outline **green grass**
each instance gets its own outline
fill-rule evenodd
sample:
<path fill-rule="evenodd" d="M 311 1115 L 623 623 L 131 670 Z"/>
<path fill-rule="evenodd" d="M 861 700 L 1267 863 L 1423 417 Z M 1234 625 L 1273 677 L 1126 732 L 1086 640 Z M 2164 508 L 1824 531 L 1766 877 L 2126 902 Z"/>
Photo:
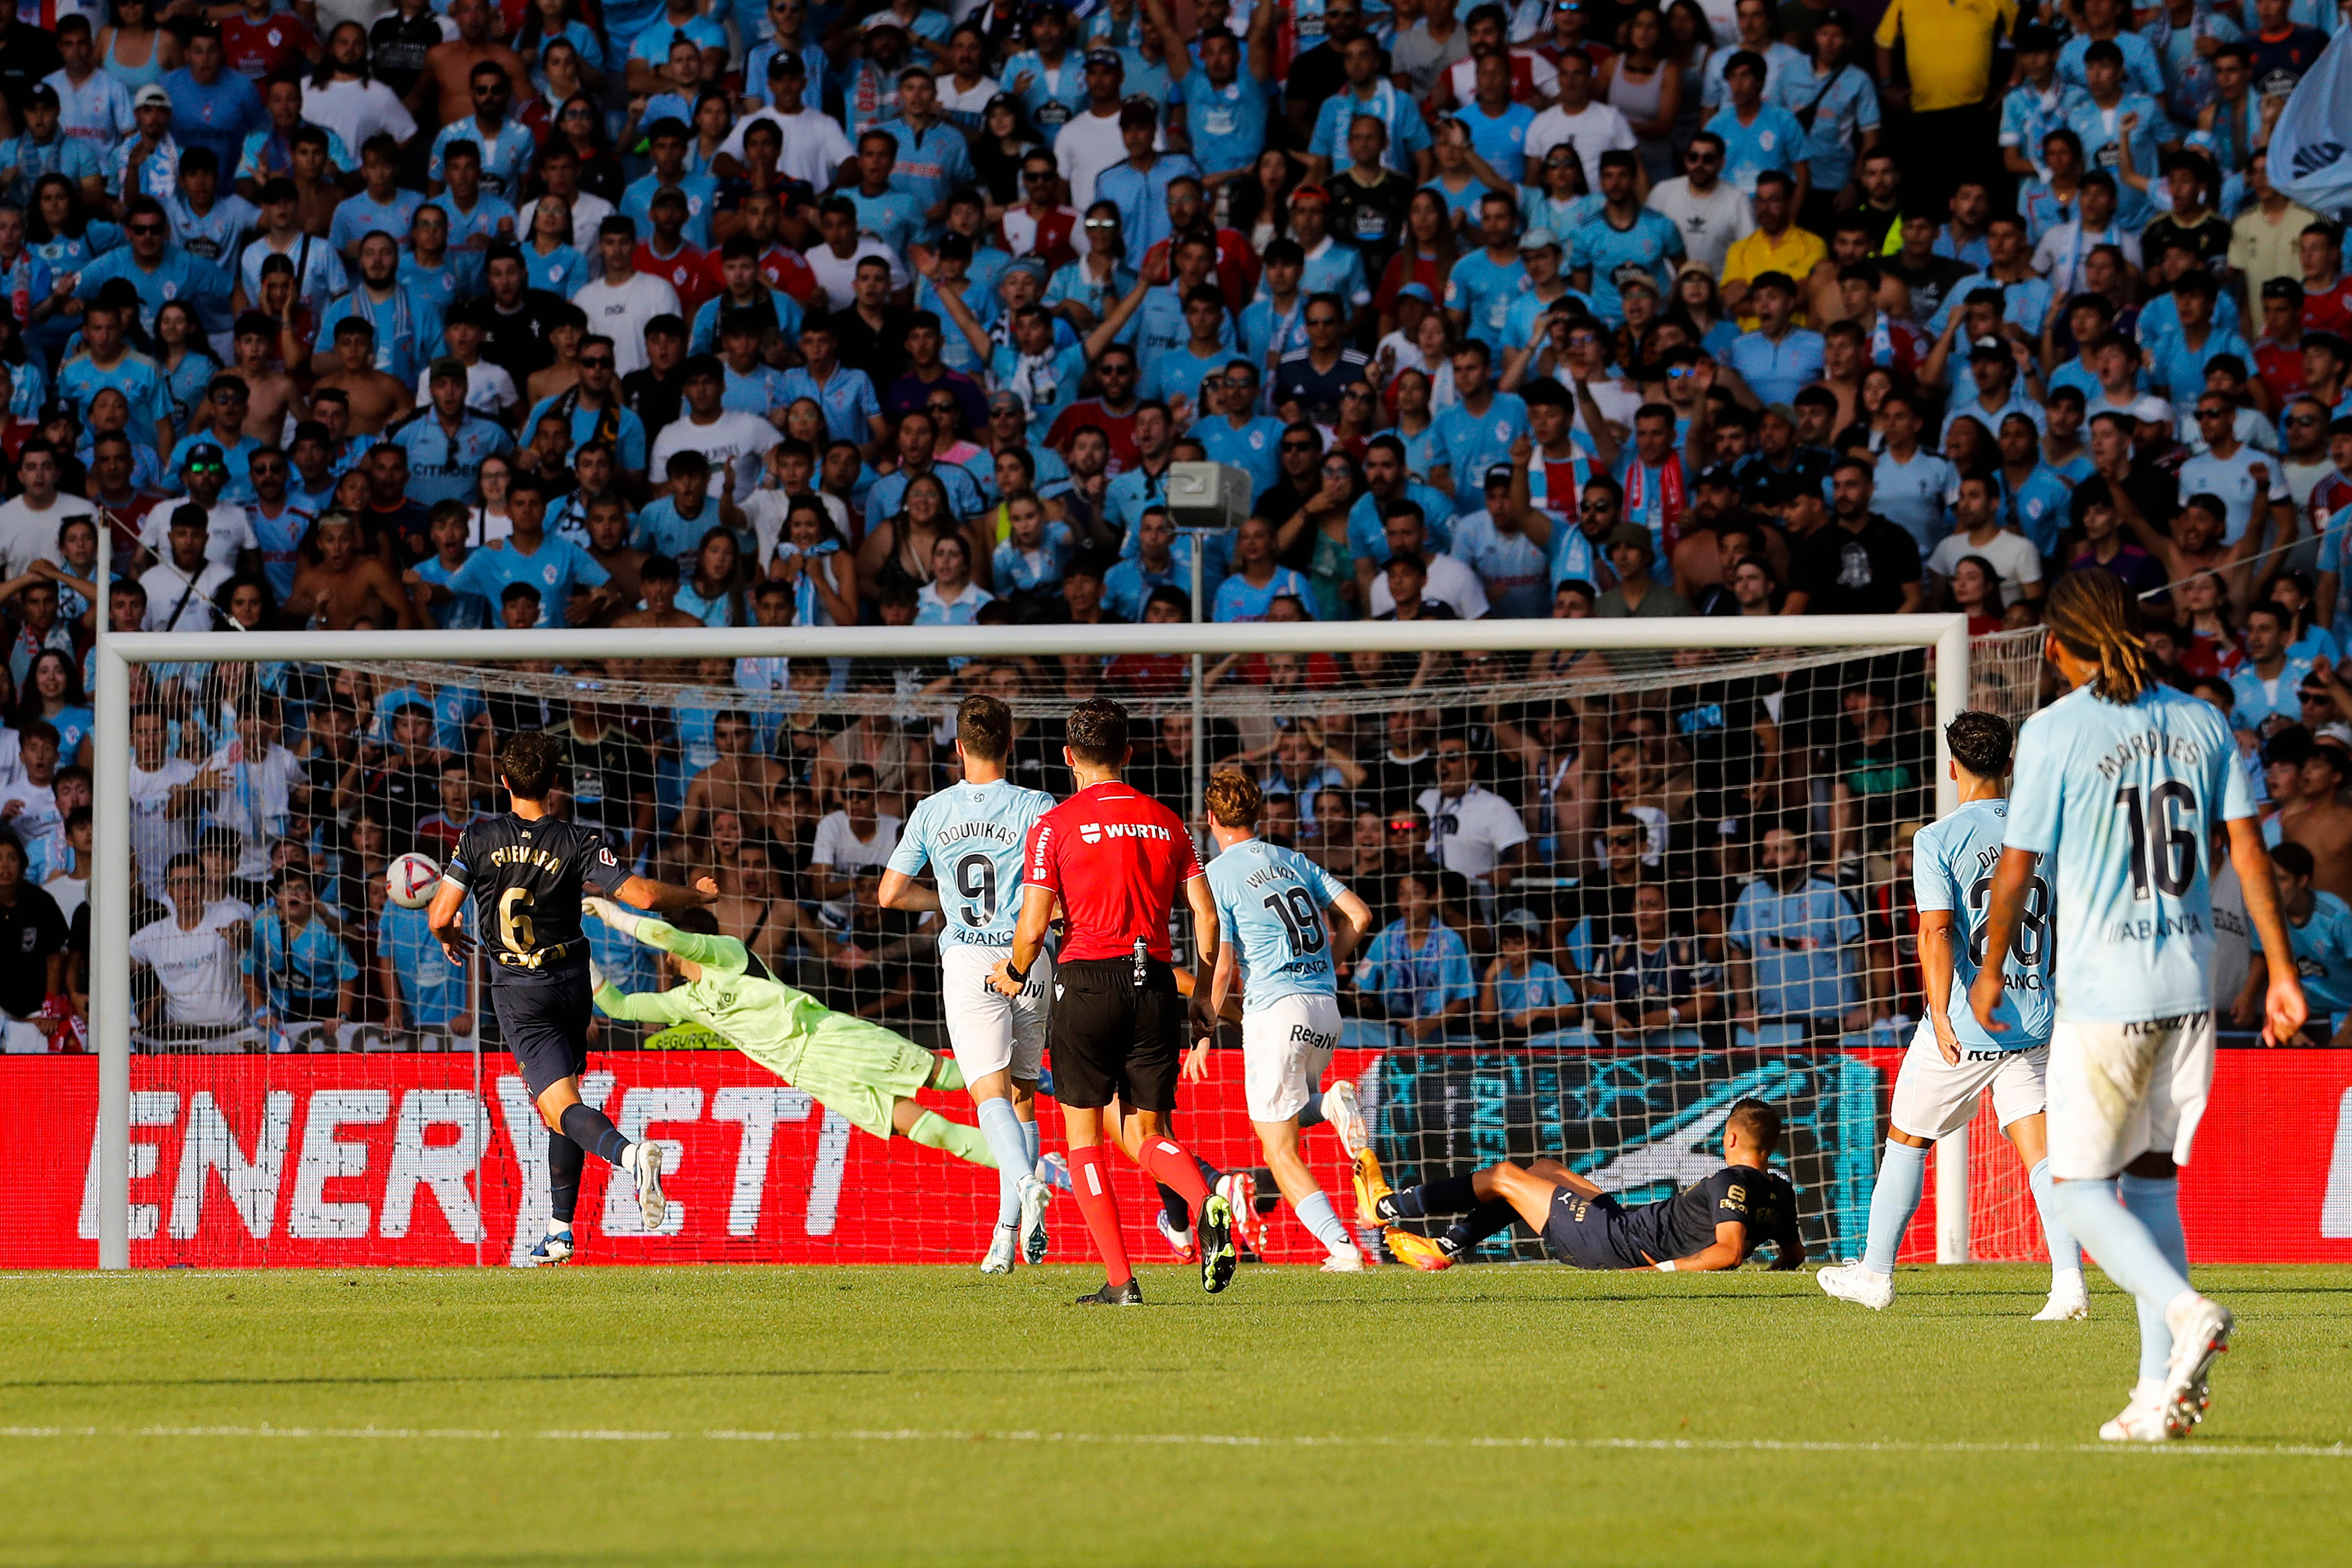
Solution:
<path fill-rule="evenodd" d="M 1067 1301 L 1099 1275 L 1061 1267 L 988 1281 L 962 1270 L 611 1270 L 9 1276 L 0 1291 L 0 1563 L 672 1563 L 1276 1564 L 2044 1563 L 2346 1561 L 2352 1458 L 2352 1269 L 2210 1269 L 2200 1281 L 2240 1312 L 2241 1338 L 2215 1375 L 2216 1408 L 2198 1437 L 2159 1451 L 2104 1451 L 2093 1438 L 2130 1383 L 2136 1335 L 2128 1301 L 2099 1286 L 2089 1324 L 2031 1324 L 2047 1275 L 2026 1267 L 1904 1271 L 1896 1308 L 1880 1316 L 1823 1299 L 1808 1276 L 1601 1275 L 1529 1265 L 1349 1278 L 1251 1269 L 1219 1300 L 1171 1268 L 1145 1270 L 1146 1310 L 1079 1313 Z"/>

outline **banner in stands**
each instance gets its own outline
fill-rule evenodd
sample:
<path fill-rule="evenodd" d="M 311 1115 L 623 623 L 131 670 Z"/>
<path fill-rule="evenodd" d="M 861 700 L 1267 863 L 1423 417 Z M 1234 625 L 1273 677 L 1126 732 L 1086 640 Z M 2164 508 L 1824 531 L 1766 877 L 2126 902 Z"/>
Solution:
<path fill-rule="evenodd" d="M 478 1100 L 469 1054 L 142 1056 L 132 1061 L 131 1222 L 135 1265 L 216 1267 L 507 1264 L 533 1243 L 549 1211 L 543 1131 L 507 1057 L 486 1055 Z M 1633 1199 L 1661 1196 L 1712 1168 L 1719 1126 L 1733 1099 L 1751 1092 L 1793 1107 L 1790 1168 L 1806 1195 L 1808 1244 L 1853 1251 L 1876 1159 L 1885 1094 L 1901 1053 L 1893 1051 L 1596 1052 L 1416 1049 L 1340 1051 L 1331 1071 L 1361 1082 L 1381 1154 L 1399 1180 L 1538 1154 L 1561 1154 Z M 667 1146 L 670 1213 L 659 1236 L 645 1235 L 631 1194 L 592 1160 L 581 1195 L 584 1260 L 620 1262 L 971 1262 L 985 1247 L 994 1175 L 901 1140 L 875 1141 L 733 1052 L 658 1051 L 596 1055 L 583 1090 L 631 1135 Z M 2352 1051 L 2227 1051 L 2182 1196 L 2192 1255 L 2201 1261 L 2352 1262 Z M 93 1267 L 96 1261 L 96 1061 L 89 1056 L 0 1057 L 0 1095 L 33 1181 L 0 1211 L 0 1267 Z M 1202 1155 L 1224 1169 L 1256 1165 L 1235 1053 L 1218 1052 L 1210 1082 L 1189 1088 L 1177 1131 Z M 1150 1226 L 1158 1201 L 1139 1174 L 1117 1164 L 1131 1245 L 1141 1260 L 1165 1256 Z M 1344 1213 L 1352 1210 L 1336 1139 L 1312 1133 L 1305 1152 Z M 1974 1187 L 2022 1181 L 1982 1116 Z M 1271 1260 L 1310 1261 L 1318 1251 L 1285 1209 L 1273 1216 Z M 1058 1208 L 1055 1261 L 1087 1256 L 1082 1227 L 1068 1205 Z M 1933 1185 L 1904 1256 L 1932 1259 Z M 968 1100 L 926 1095 L 945 1114 L 969 1120 Z"/>

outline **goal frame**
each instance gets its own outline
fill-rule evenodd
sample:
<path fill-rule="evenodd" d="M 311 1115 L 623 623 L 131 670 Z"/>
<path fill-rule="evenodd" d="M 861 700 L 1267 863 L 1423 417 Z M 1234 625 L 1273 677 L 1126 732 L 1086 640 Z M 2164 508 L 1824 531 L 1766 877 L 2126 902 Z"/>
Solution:
<path fill-rule="evenodd" d="M 928 627 L 834 627 L 434 632 L 99 633 L 96 640 L 89 1018 L 98 1060 L 98 1268 L 130 1269 L 130 1130 L 132 1014 L 130 955 L 130 668 L 137 664 L 439 660 L 475 664 L 611 658 L 618 650 L 638 658 L 688 660 L 715 657 L 870 658 L 1173 654 L 1191 658 L 1196 772 L 1202 757 L 1203 664 L 1234 653 L 1652 651 L 1683 649 L 1933 649 L 1937 811 L 1942 816 L 1958 805 L 1943 731 L 1966 705 L 1970 649 L 1965 614 L 1939 613 L 1886 615 L 1517 620 Z M 1965 1128 L 1937 1145 L 1937 1261 L 1969 1261 L 1969 1135 Z"/>

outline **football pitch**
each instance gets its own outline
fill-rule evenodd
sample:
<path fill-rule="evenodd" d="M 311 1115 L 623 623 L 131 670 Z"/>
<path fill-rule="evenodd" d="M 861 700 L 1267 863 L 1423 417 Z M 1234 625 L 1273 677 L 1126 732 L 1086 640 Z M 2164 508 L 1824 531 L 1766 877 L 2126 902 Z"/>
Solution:
<path fill-rule="evenodd" d="M 966 1269 L 735 1269 L 9 1275 L 0 1289 L 0 1563 L 152 1563 L 1423 1564 L 2097 1562 L 2345 1562 L 2352 1482 L 2352 1269 L 2209 1268 L 2198 1279 L 2241 1318 L 2200 1434 L 2161 1449 L 2106 1449 L 2093 1434 L 2126 1396 L 2136 1332 L 2129 1302 L 2095 1278 L 2091 1322 L 2033 1324 L 2047 1270 L 2024 1267 L 1903 1270 L 1895 1307 L 1882 1316 L 1823 1298 L 1809 1275 L 1587 1275 L 1551 1266 L 1488 1266 L 1429 1276 L 1393 1267 L 1356 1278 L 1246 1267 L 1225 1296 L 1205 1298 L 1192 1270 L 1144 1269 L 1145 1309 L 1081 1312 L 1068 1304 L 1099 1272 L 1055 1266 L 992 1281 Z"/>

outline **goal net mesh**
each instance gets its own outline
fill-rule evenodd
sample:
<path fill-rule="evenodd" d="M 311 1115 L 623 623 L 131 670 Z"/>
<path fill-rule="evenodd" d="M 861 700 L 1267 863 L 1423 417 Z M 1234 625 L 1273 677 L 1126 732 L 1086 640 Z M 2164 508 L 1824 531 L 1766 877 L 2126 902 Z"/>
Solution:
<path fill-rule="evenodd" d="M 1895 1065 L 1920 1013 L 1908 837 L 1936 814 L 1938 753 L 1929 651 L 1803 650 L 1237 656 L 1208 662 L 1197 695 L 1188 657 L 603 661 L 552 667 L 387 662 L 132 665 L 132 1260 L 142 1265 L 509 1262 L 530 1247 L 547 1211 L 544 1137 L 479 988 L 383 890 L 387 862 L 410 850 L 444 861 L 466 821 L 493 808 L 496 745 L 520 729 L 554 730 L 570 745 L 561 810 L 598 826 L 639 873 L 674 883 L 718 879 L 718 921 L 796 988 L 944 1051 L 934 927 L 877 904 L 878 873 L 913 803 L 953 779 L 956 700 L 987 690 L 1015 712 L 1014 780 L 1066 796 L 1058 724 L 1078 697 L 1115 695 L 1136 715 L 1133 781 L 1198 821 L 1203 765 L 1248 770 L 1270 797 L 1265 834 L 1307 852 L 1366 898 L 1377 935 L 1343 969 L 1344 1043 L 1327 1078 L 1358 1082 L 1381 1160 L 1398 1186 L 1511 1157 L 1559 1156 L 1632 1202 L 1664 1196 L 1714 1167 L 1730 1104 L 1753 1093 L 1786 1109 L 1783 1155 L 1816 1255 L 1858 1251 Z M 593 1160 L 581 1197 L 584 1261 L 971 1261 L 985 1246 L 996 1178 L 902 1140 L 879 1143 L 695 1028 L 656 1032 L 599 1018 L 584 1092 L 629 1134 L 670 1145 L 671 1219 L 652 1238 Z M 42 1215 L 78 1262 L 96 1235 L 95 1089 L 86 1061 L 6 1062 L 19 1091 L 49 1097 Z M 1320 1256 L 1276 1193 L 1245 1115 L 1238 1048 L 1181 1098 L 1177 1134 L 1216 1168 L 1255 1175 L 1274 1262 Z M 1974 1131 L 1972 1249 L 1984 1259 L 2041 1256 L 2030 1196 L 1987 1112 Z M 2037 633 L 1977 640 L 1968 702 L 2021 721 L 2047 696 Z M 599 967 L 626 990 L 663 987 L 656 956 L 591 923 Z M 1149 1185 L 1121 1167 L 1136 1256 L 1162 1258 Z M 1311 1131 L 1308 1161 L 1344 1214 L 1354 1210 L 1336 1138 Z M 1087 1255 L 1075 1206 L 1062 1207 L 1054 1256 Z M 36 1262 L 40 1241 L 0 1225 L 0 1259 Z M 1491 1241 L 1485 1257 L 1540 1255 L 1525 1230 Z M 1933 1257 L 1930 1197 L 1905 1255 Z M 933 1094 L 942 1114 L 971 1120 L 963 1095 Z M 1048 1097 L 1044 1147 L 1062 1146 Z"/>

